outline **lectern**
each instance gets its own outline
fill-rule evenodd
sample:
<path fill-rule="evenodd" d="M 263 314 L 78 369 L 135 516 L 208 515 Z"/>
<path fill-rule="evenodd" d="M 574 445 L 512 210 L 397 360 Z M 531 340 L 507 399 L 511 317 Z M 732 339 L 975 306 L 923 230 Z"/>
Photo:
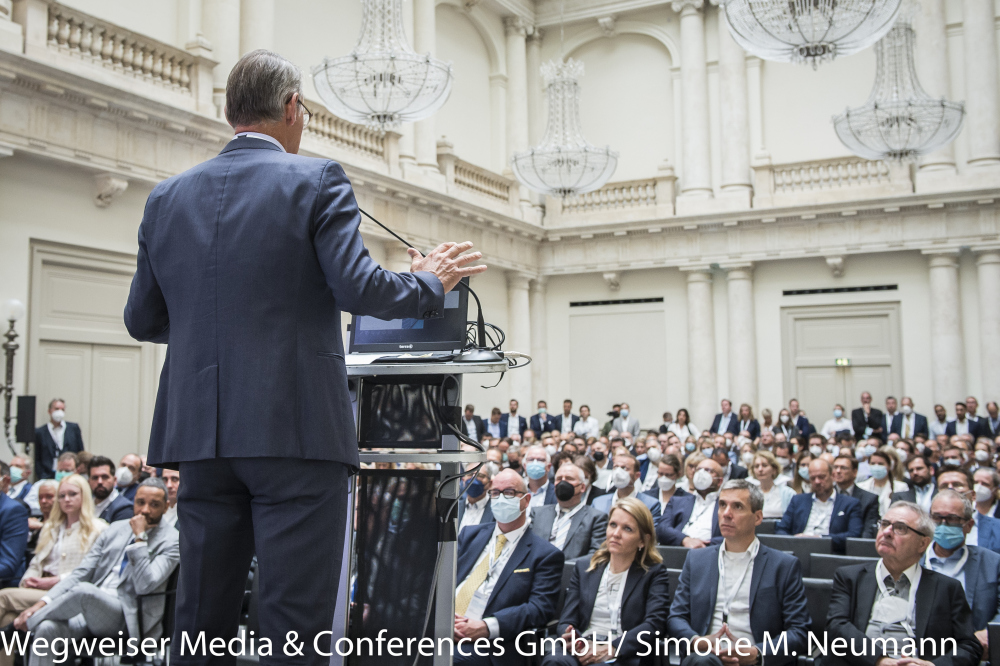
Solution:
<path fill-rule="evenodd" d="M 454 430 L 461 426 L 463 376 L 473 373 L 499 373 L 509 370 L 506 362 L 470 363 L 370 363 L 374 356 L 348 354 L 347 371 L 363 463 L 412 463 L 413 469 L 397 469 L 394 464 L 384 469 L 362 469 L 351 483 L 346 537 L 332 644 L 335 649 L 339 638 L 348 638 L 354 651 L 362 638 L 394 638 L 432 638 L 435 646 L 433 656 L 419 657 L 419 665 L 451 666 L 451 655 L 437 651 L 438 639 L 453 637 L 456 560 L 457 511 L 445 522 L 440 514 L 460 495 L 462 469 L 486 460 L 485 453 L 464 450 Z M 340 656 L 334 648 L 330 666 L 354 666 L 365 664 L 412 666 L 419 654 L 411 642 L 409 656 L 390 656 L 383 645 L 382 654 L 369 656 L 366 641 L 363 653 Z M 348 652 L 346 641 L 341 642 L 342 652 Z"/>

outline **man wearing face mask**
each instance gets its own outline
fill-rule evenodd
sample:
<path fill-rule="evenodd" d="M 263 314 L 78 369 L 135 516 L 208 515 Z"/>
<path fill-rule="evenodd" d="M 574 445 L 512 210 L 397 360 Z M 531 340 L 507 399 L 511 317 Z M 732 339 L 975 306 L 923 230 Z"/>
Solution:
<path fill-rule="evenodd" d="M 974 509 L 971 502 L 964 496 L 952 490 L 943 490 L 933 500 L 930 516 L 936 526 L 932 545 L 928 550 L 923 562 L 925 567 L 956 580 L 962 585 L 968 603 L 972 611 L 972 623 L 976 637 L 985 649 L 988 645 L 987 624 L 1000 621 L 1000 554 L 966 543 L 967 536 L 975 525 L 973 518 Z"/>
<path fill-rule="evenodd" d="M 505 470 L 494 476 L 489 495 L 497 523 L 467 527 L 458 535 L 454 639 L 456 643 L 455 665 L 475 664 L 501 666 L 521 664 L 524 660 L 513 647 L 518 634 L 528 629 L 545 626 L 554 616 L 565 557 L 561 551 L 528 529 L 526 512 L 530 502 L 530 494 L 522 478 L 511 470 Z M 503 638 L 504 656 L 480 656 L 472 652 L 472 645 L 478 638 Z"/>
<path fill-rule="evenodd" d="M 37 484 L 31 483 L 30 478 L 32 467 L 30 459 L 24 456 L 14 456 L 9 463 L 10 469 L 11 484 L 7 494 L 11 499 L 20 500 L 26 503 L 34 516 L 41 515 L 38 499 L 38 491 Z"/>
<path fill-rule="evenodd" d="M 547 403 L 543 400 L 539 400 L 537 404 L 537 413 L 531 416 L 529 427 L 539 438 L 544 433 L 555 429 L 555 425 L 552 418 L 547 412 Z"/>
<path fill-rule="evenodd" d="M 54 478 L 57 459 L 64 452 L 79 452 L 85 450 L 79 425 L 65 420 L 65 401 L 60 398 L 55 398 L 49 404 L 48 411 L 50 419 L 48 423 L 36 429 L 34 440 L 35 472 L 36 481 L 47 478 Z"/>
<path fill-rule="evenodd" d="M 122 458 L 116 471 L 116 476 L 118 488 L 121 495 L 130 501 L 133 501 L 140 482 L 144 480 L 141 476 L 142 461 L 140 457 L 134 454 L 126 454 Z"/>
<path fill-rule="evenodd" d="M 816 537 L 829 536 L 832 541 L 832 549 L 834 553 L 844 554 L 846 546 L 846 537 L 857 538 L 861 536 L 863 526 L 859 500 L 837 492 L 834 483 L 832 466 L 825 460 L 812 460 L 809 466 L 810 485 L 813 492 L 800 494 L 793 497 L 781 519 L 775 527 L 775 534 L 793 535 L 797 537 Z"/>
<path fill-rule="evenodd" d="M 604 539 L 607 528 L 608 515 L 582 502 L 588 487 L 584 470 L 572 463 L 564 463 L 556 473 L 554 481 L 557 504 L 531 508 L 531 528 L 534 533 L 562 551 L 567 560 L 592 554 L 599 548 Z"/>
<path fill-rule="evenodd" d="M 633 497 L 643 502 L 650 510 L 655 521 L 659 519 L 659 505 L 656 500 L 644 494 L 640 494 L 636 484 L 639 480 L 639 463 L 634 457 L 628 454 L 621 454 L 614 457 L 610 492 L 596 498 L 592 504 L 593 508 L 610 515 L 611 510 L 619 499 Z"/>
<path fill-rule="evenodd" d="M 698 464 L 693 479 L 694 492 L 681 497 L 674 497 L 667 507 L 667 511 L 660 520 L 657 526 L 658 542 L 662 545 L 679 545 L 689 548 L 702 548 L 722 541 L 718 520 L 718 491 L 722 484 L 723 474 L 722 467 L 712 459 L 705 459 Z"/>
<path fill-rule="evenodd" d="M 612 424 L 612 429 L 622 433 L 631 433 L 633 440 L 638 438 L 640 431 L 640 425 L 638 419 L 631 415 L 630 408 L 628 403 L 621 403 L 619 411 L 619 416 L 615 418 Z"/>
<path fill-rule="evenodd" d="M 983 515 L 976 511 L 973 515 L 974 524 L 966 537 L 966 544 L 979 546 L 1000 553 L 1000 519 L 998 519 Z M 972 474 L 965 469 L 957 468 L 942 469 L 938 474 L 937 481 L 939 491 L 949 489 L 957 491 L 971 502 L 975 502 L 974 480 Z"/>
<path fill-rule="evenodd" d="M 974 488 L 976 507 L 979 514 L 996 518 L 1000 518 L 1000 504 L 997 500 L 997 490 L 1000 486 L 1000 474 L 993 468 L 984 467 L 977 470 L 973 473 L 975 484 Z"/>
<path fill-rule="evenodd" d="M 965 466 L 965 455 L 963 450 L 955 446 L 949 446 L 944 448 L 941 454 L 941 469 L 946 470 L 950 469 L 961 468 Z"/>
<path fill-rule="evenodd" d="M 779 466 L 781 467 L 781 471 L 775 481 L 777 484 L 779 479 L 784 479 L 786 483 L 793 479 L 794 471 L 792 463 L 790 447 L 787 442 L 776 442 L 773 449 L 773 453 Z"/>
<path fill-rule="evenodd" d="M 608 454 L 608 444 L 601 440 L 597 440 L 590 446 L 590 456 L 594 463 L 597 470 L 598 477 L 595 486 L 602 488 L 607 488 L 609 483 L 613 467 L 613 463 Z"/>
<path fill-rule="evenodd" d="M 523 463 L 524 471 L 527 477 L 528 490 L 532 496 L 530 501 L 532 507 L 557 503 L 554 486 L 549 481 L 549 474 L 551 467 L 551 457 L 544 447 L 540 445 L 532 445 L 525 451 Z"/>
<path fill-rule="evenodd" d="M 926 439 L 929 435 L 927 418 L 923 415 L 915 412 L 912 399 L 905 395 L 901 400 L 900 414 L 893 422 L 890 434 L 896 434 L 905 439 L 911 439 L 921 434 Z"/>
<path fill-rule="evenodd" d="M 472 481 L 467 487 L 464 498 L 460 500 L 458 508 L 458 529 L 460 533 L 465 527 L 490 523 L 495 521 L 491 508 L 491 503 L 487 494 L 494 476 L 495 476 L 493 464 L 488 462 L 481 467 Z"/>

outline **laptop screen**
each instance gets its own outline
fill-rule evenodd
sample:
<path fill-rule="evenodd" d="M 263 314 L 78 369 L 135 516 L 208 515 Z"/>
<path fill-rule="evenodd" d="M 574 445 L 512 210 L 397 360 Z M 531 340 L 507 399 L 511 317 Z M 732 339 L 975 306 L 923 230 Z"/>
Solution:
<path fill-rule="evenodd" d="M 449 352 L 463 349 L 465 345 L 468 316 L 468 290 L 459 286 L 445 295 L 444 316 L 432 319 L 404 319 L 384 320 L 369 316 L 352 315 L 349 349 L 349 353 L 375 353 L 421 351 L 434 351 Z"/>

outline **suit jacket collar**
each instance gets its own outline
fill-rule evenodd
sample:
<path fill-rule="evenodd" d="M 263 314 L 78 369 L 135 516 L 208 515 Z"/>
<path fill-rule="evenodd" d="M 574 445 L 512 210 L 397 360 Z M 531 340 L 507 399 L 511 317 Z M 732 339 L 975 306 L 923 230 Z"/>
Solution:
<path fill-rule="evenodd" d="M 875 573 L 877 562 L 869 562 L 862 570 L 857 582 L 857 592 L 855 612 L 855 626 L 863 632 L 867 628 L 878 587 Z"/>
<path fill-rule="evenodd" d="M 965 565 L 963 569 L 965 576 L 965 590 L 968 603 L 971 608 L 975 594 L 976 585 L 978 581 L 979 567 L 981 560 L 978 547 L 972 546 L 966 546 L 969 554 Z"/>
<path fill-rule="evenodd" d="M 279 152 L 283 152 L 279 147 L 268 141 L 251 137 L 236 137 L 228 142 L 226 146 L 220 151 L 220 155 L 236 150 L 245 149 L 264 149 Z"/>
<path fill-rule="evenodd" d="M 482 525 L 476 528 L 471 526 L 466 529 L 476 529 L 477 531 L 469 544 L 467 552 L 467 557 L 460 559 L 456 577 L 456 581 L 460 583 L 467 577 L 472 570 L 480 554 L 486 546 L 492 535 L 494 526 L 491 524 L 487 525 Z"/>
<path fill-rule="evenodd" d="M 921 573 L 919 586 L 917 590 L 915 603 L 916 625 L 915 629 L 916 637 L 920 638 L 926 636 L 927 625 L 929 618 L 930 610 L 936 596 L 936 590 L 938 578 L 933 571 L 925 569 Z"/>

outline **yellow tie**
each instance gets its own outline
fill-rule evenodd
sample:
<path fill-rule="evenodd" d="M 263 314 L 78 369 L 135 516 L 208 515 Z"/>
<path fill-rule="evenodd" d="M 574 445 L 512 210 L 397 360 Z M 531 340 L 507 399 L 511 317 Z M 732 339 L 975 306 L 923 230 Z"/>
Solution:
<path fill-rule="evenodd" d="M 905 439 L 909 439 L 910 435 L 910 424 L 908 419 L 904 415 L 904 420 L 906 420 L 906 426 L 904 432 L 903 438 Z"/>
<path fill-rule="evenodd" d="M 488 556 L 483 558 L 478 567 L 469 574 L 456 599 L 456 614 L 460 616 L 465 616 L 474 594 L 487 578 L 490 566 L 490 562 L 491 558 Z M 498 558 L 508 538 L 503 534 L 499 534 L 496 540 L 495 550 L 492 558 L 494 561 Z"/>

